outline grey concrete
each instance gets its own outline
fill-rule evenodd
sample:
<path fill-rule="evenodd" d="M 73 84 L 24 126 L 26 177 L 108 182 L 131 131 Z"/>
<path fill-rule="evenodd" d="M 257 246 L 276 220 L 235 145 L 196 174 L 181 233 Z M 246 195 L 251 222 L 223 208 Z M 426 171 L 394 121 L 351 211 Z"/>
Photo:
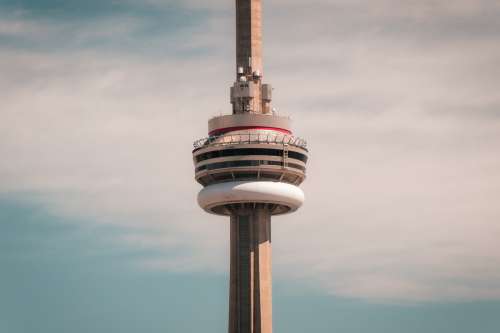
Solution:
<path fill-rule="evenodd" d="M 231 250 L 229 317 L 229 333 L 272 333 L 272 284 L 271 261 L 271 214 L 266 204 L 260 204 L 252 209 L 238 209 L 231 217 Z"/>

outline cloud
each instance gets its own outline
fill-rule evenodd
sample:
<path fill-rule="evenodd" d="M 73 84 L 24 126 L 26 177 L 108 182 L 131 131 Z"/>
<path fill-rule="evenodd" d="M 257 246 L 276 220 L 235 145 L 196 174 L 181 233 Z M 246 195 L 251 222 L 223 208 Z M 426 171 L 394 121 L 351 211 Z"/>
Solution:
<path fill-rule="evenodd" d="M 500 128 L 498 88 L 500 49 L 492 32 L 498 27 L 488 14 L 500 10 L 495 2 L 460 1 L 452 4 L 429 1 L 414 2 L 316 1 L 308 3 L 278 0 L 266 3 L 265 44 L 266 79 L 276 87 L 276 105 L 281 113 L 294 116 L 296 132 L 310 140 L 311 156 L 308 181 L 304 184 L 308 200 L 303 210 L 273 223 L 276 275 L 297 279 L 333 294 L 364 299 L 410 301 L 500 299 L 500 252 L 496 245 L 500 236 L 500 209 L 495 200 L 500 196 L 499 158 Z M 233 18 L 226 2 L 213 2 L 200 20 L 189 21 L 181 34 L 150 30 L 142 15 L 112 16 L 96 25 L 83 22 L 74 25 L 70 37 L 86 41 L 64 49 L 20 49 L 8 44 L 0 47 L 0 97 L 2 101 L 0 129 L 0 187 L 5 193 L 33 193 L 55 212 L 134 228 L 138 231 L 121 239 L 132 246 L 164 249 L 165 257 L 150 257 L 139 264 L 150 269 L 226 271 L 227 267 L 228 226 L 219 218 L 208 216 L 194 205 L 198 186 L 194 183 L 190 150 L 192 141 L 206 134 L 206 121 L 211 115 L 229 112 L 227 89 L 233 78 Z M 12 20 L 1 18 L 0 33 L 32 37 L 41 32 L 51 40 L 66 23 L 35 20 L 22 15 Z M 184 1 L 190 10 L 205 10 L 208 2 Z M 154 3 L 159 12 L 171 3 Z"/>

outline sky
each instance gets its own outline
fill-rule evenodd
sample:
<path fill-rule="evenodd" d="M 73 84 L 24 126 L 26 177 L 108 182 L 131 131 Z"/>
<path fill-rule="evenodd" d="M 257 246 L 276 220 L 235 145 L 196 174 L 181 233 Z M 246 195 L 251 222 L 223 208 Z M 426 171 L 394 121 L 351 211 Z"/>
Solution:
<path fill-rule="evenodd" d="M 223 219 L 205 214 L 195 203 L 200 186 L 193 181 L 192 142 L 207 135 L 208 118 L 230 112 L 229 89 L 234 79 L 234 1 L 160 0 L 0 0 L 0 333 L 52 332 L 219 332 L 227 327 L 228 224 Z M 275 332 L 333 331 L 345 333 L 498 332 L 500 328 L 500 137 L 500 2 L 491 0 L 417 1 L 375 0 L 264 0 L 264 80 L 274 85 L 274 105 L 280 114 L 293 117 L 295 134 L 308 140 L 310 152 L 305 206 L 295 214 L 273 219 L 274 328 Z"/>

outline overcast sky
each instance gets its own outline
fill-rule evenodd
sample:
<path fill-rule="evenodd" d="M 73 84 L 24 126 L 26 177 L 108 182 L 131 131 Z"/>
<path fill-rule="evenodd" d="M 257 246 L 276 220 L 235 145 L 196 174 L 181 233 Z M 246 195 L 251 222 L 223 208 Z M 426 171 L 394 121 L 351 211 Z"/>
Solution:
<path fill-rule="evenodd" d="M 234 77 L 234 1 L 158 0 L 0 0 L 0 250 L 0 295 L 0 329 L 10 333 L 43 332 L 136 332 L 147 322 L 149 332 L 188 332 L 204 327 L 208 333 L 225 330 L 227 310 L 228 224 L 219 217 L 209 216 L 196 206 L 196 195 L 200 188 L 193 179 L 192 141 L 207 135 L 207 119 L 230 110 L 228 91 Z M 264 79 L 275 87 L 274 105 L 280 114 L 293 116 L 295 134 L 308 140 L 310 152 L 305 206 L 296 214 L 274 219 L 273 235 L 276 329 L 302 333 L 305 328 L 353 333 L 369 328 L 373 332 L 498 332 L 500 304 L 500 39 L 500 2 L 493 0 L 414 1 L 378 0 L 264 0 Z M 308 313 L 300 323 L 293 322 L 294 313 Z M 202 317 L 201 308 L 211 310 Z M 358 318 L 367 319 L 361 327 Z"/>

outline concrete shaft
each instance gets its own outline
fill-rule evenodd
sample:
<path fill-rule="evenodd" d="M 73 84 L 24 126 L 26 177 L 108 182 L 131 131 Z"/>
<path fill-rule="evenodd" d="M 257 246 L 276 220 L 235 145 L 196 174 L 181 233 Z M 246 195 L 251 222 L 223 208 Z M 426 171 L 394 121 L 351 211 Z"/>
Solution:
<path fill-rule="evenodd" d="M 236 32 L 237 36 L 236 40 L 237 64 L 237 68 L 241 67 L 246 70 L 257 71 L 263 72 L 262 59 L 262 7 L 261 0 L 236 0 Z"/>
<path fill-rule="evenodd" d="M 258 204 L 254 209 L 245 211 L 238 211 L 231 216 L 230 258 L 230 288 L 229 311 L 229 333 L 272 333 L 272 284 L 271 261 L 271 215 L 265 204 Z"/>

